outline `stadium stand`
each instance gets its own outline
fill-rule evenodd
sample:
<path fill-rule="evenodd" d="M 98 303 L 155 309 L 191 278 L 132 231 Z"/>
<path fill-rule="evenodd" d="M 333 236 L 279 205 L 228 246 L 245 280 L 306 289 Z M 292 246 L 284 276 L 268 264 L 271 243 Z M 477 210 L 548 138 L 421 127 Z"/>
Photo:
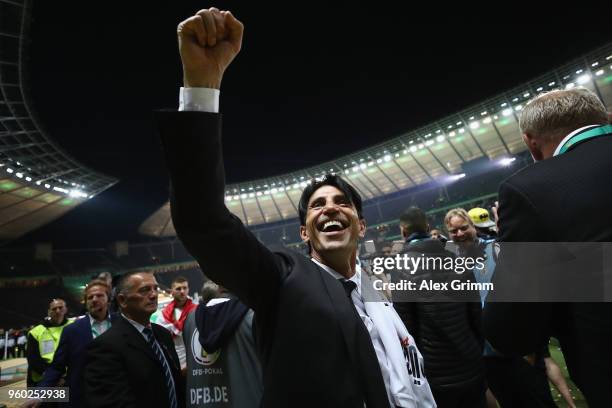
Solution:
<path fill-rule="evenodd" d="M 82 165 L 60 148 L 50 137 L 39 122 L 29 100 L 27 75 L 28 49 L 28 34 L 32 2 L 28 0 L 0 0 L 0 242 L 12 240 L 57 218 L 112 186 L 117 180 L 94 171 Z"/>

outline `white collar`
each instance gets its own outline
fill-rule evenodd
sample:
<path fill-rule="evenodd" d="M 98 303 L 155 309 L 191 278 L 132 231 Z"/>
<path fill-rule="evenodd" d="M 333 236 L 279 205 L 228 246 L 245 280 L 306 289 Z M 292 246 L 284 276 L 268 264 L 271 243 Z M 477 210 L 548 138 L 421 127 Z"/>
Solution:
<path fill-rule="evenodd" d="M 130 319 L 122 313 L 121 312 L 121 316 L 124 318 L 131 324 L 142 334 L 143 331 L 146 327 L 139 323 Z"/>
<path fill-rule="evenodd" d="M 575 135 L 580 132 L 587 129 L 599 126 L 601 125 L 588 125 L 575 130 L 569 134 L 563 139 L 561 141 L 558 145 L 553 154 L 553 157 L 559 155 L 561 149 L 569 139 L 570 139 Z"/>
<path fill-rule="evenodd" d="M 339 280 L 345 280 L 346 278 L 342 275 L 330 267 L 320 262 L 313 258 L 311 259 L 314 263 L 318 265 L 333 277 Z M 358 261 L 357 263 L 356 261 L 355 272 L 352 277 L 347 279 L 354 282 L 357 286 L 358 292 L 361 293 L 361 268 Z"/>
<path fill-rule="evenodd" d="M 102 321 L 97 321 L 91 314 L 87 313 L 88 318 L 89 316 L 90 321 L 90 325 L 93 327 L 94 324 L 101 324 L 105 322 L 110 321 L 110 315 L 107 314 L 106 318 Z"/>

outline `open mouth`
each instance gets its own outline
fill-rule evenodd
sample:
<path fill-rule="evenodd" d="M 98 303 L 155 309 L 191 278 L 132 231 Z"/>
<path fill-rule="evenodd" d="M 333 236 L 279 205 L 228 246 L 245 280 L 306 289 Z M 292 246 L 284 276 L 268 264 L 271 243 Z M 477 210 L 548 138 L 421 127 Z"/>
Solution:
<path fill-rule="evenodd" d="M 318 225 L 318 230 L 325 233 L 330 233 L 339 232 L 344 230 L 349 226 L 339 220 L 328 220 Z"/>

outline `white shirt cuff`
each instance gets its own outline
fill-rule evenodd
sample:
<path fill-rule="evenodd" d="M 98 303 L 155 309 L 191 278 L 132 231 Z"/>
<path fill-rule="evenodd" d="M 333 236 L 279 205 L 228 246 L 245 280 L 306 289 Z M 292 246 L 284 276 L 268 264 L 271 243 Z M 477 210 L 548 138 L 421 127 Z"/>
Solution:
<path fill-rule="evenodd" d="M 198 111 L 214 113 L 219 113 L 219 98 L 220 92 L 218 89 L 206 88 L 190 88 L 180 87 L 179 104 L 179 111 Z"/>

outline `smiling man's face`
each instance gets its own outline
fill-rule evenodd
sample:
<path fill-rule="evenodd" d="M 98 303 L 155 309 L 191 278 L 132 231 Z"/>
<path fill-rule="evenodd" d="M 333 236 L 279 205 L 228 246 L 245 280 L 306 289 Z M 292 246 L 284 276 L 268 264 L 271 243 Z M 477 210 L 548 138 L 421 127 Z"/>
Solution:
<path fill-rule="evenodd" d="M 311 243 L 311 257 L 325 264 L 331 264 L 325 260 L 331 257 L 346 256 L 347 261 L 356 250 L 358 239 L 365 235 L 365 221 L 359 219 L 358 213 L 355 207 L 344 194 L 341 190 L 333 186 L 325 185 L 316 190 L 309 199 L 306 215 L 305 224 L 299 228 L 302 241 Z"/>

